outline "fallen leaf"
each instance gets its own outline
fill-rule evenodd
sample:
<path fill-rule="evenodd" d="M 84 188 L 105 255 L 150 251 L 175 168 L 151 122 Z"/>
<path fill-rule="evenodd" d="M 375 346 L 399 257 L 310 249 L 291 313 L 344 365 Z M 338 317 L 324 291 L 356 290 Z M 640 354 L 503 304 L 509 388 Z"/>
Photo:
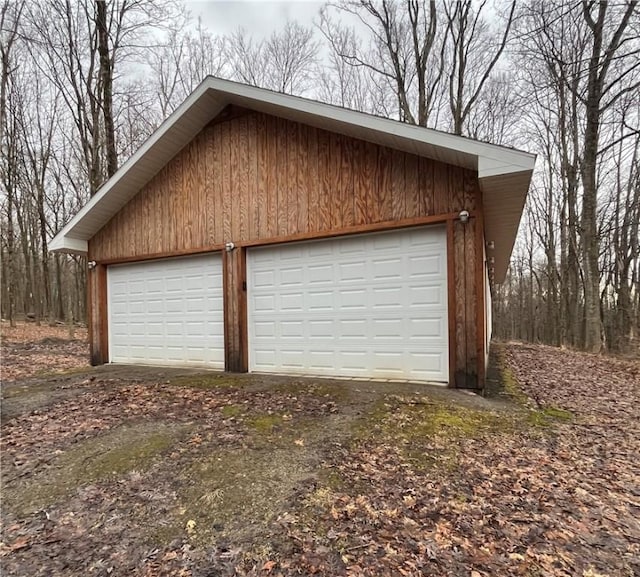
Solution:
<path fill-rule="evenodd" d="M 168 551 L 163 557 L 163 561 L 168 561 L 173 560 L 177 558 L 177 552 L 175 551 Z"/>
<path fill-rule="evenodd" d="M 26 548 L 30 547 L 29 543 L 28 538 L 23 536 L 24 537 L 20 537 L 12 544 L 9 547 L 11 551 L 15 551 Z"/>

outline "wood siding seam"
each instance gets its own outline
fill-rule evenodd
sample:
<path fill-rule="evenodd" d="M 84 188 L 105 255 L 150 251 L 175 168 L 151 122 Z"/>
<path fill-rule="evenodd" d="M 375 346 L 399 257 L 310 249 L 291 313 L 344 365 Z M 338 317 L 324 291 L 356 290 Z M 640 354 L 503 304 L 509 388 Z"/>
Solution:
<path fill-rule="evenodd" d="M 238 316 L 237 320 L 239 331 L 239 348 L 240 346 L 239 356 L 240 362 L 238 368 L 238 372 L 248 372 L 248 357 L 249 353 L 248 332 L 247 295 L 247 278 L 246 249 L 242 248 L 237 249 L 237 264 L 238 268 L 237 281 Z"/>

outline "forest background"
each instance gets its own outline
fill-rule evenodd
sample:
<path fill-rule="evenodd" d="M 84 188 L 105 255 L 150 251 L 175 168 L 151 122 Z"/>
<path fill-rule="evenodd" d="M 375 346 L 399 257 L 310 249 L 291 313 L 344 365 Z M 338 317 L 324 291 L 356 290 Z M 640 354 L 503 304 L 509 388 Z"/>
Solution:
<path fill-rule="evenodd" d="M 270 34 L 258 35 L 241 28 L 217 34 L 181 0 L 0 0 L 0 134 L 1 314 L 11 322 L 26 317 L 35 322 L 83 322 L 86 314 L 86 261 L 81 257 L 48 253 L 48 242 L 205 76 L 209 74 L 537 153 L 537 165 L 506 282 L 493 286 L 494 336 L 591 350 L 637 355 L 640 336 L 640 11 L 636 1 L 503 1 L 339 0 L 322 5 L 311 21 L 285 20 Z M 214 3 L 209 11 L 225 10 L 225 3 Z M 246 10 L 260 10 L 258 3 L 245 3 Z"/>

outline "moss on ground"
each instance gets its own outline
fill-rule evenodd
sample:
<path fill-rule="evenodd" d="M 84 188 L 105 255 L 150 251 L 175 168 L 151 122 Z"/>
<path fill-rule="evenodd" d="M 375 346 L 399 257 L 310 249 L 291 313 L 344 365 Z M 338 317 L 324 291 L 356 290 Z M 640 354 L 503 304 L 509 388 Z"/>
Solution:
<path fill-rule="evenodd" d="M 435 466 L 449 468 L 455 467 L 459 444 L 463 440 L 497 433 L 514 431 L 516 420 L 511 412 L 468 408 L 448 401 L 431 399 L 424 397 L 394 397 L 389 399 L 379 401 L 370 413 L 354 425 L 354 438 L 358 441 L 384 443 L 398 448 L 407 460 L 420 468 Z"/>
<path fill-rule="evenodd" d="M 169 379 L 170 385 L 208 390 L 222 388 L 241 388 L 247 379 L 241 376 L 227 373 L 213 373 L 209 374 L 197 373 L 199 374 L 183 375 Z"/>
<path fill-rule="evenodd" d="M 551 427 L 555 422 L 562 421 L 569 421 L 573 419 L 573 415 L 571 412 L 555 407 L 548 407 L 538 410 L 533 410 L 528 413 L 527 420 L 529 424 L 539 427 Z"/>
<path fill-rule="evenodd" d="M 444 437 L 452 439 L 476 437 L 485 433 L 505 431 L 513 429 L 513 417 L 505 411 L 498 412 L 465 407 L 452 402 L 433 400 L 425 397 L 415 398 L 393 397 L 395 398 L 379 401 L 368 415 L 355 424 L 355 431 L 358 437 L 366 437 L 379 433 L 388 439 L 415 441 L 423 438 Z"/>
<path fill-rule="evenodd" d="M 554 419 L 566 421 L 572 420 L 574 416 L 570 411 L 565 410 L 555 407 L 548 407 L 543 409 L 543 413 L 547 416 Z"/>
<path fill-rule="evenodd" d="M 130 471 L 142 471 L 150 467 L 158 456 L 164 453 L 175 443 L 181 429 L 156 423 L 152 426 L 147 425 L 139 427 L 123 427 L 81 442 L 56 457 L 45 470 L 37 473 L 27 481 L 14 485 L 6 483 L 4 487 L 5 503 L 10 503 L 11 508 L 20 514 L 29 514 L 49 506 L 82 486 L 111 478 L 116 478 Z"/>
<path fill-rule="evenodd" d="M 249 426 L 256 432 L 269 435 L 281 429 L 287 420 L 285 415 L 270 413 L 266 413 L 253 416 L 249 419 Z"/>
<path fill-rule="evenodd" d="M 226 418 L 236 418 L 244 413 L 244 408 L 240 405 L 232 404 L 221 407 L 221 411 L 222 415 Z"/>
<path fill-rule="evenodd" d="M 500 376 L 503 393 L 507 395 L 514 402 L 521 406 L 529 405 L 530 399 L 523 390 L 507 360 L 505 346 L 499 343 L 495 344 L 495 359 Z"/>
<path fill-rule="evenodd" d="M 55 389 L 55 386 L 50 383 L 36 383 L 32 384 L 22 385 L 17 386 L 13 385 L 9 386 L 3 386 L 2 395 L 2 399 L 12 399 L 20 397 L 30 397 L 40 393 L 46 393 Z"/>
<path fill-rule="evenodd" d="M 265 531 L 271 520 L 281 513 L 286 500 L 294 488 L 311 470 L 307 455 L 303 448 L 294 445 L 288 448 L 269 451 L 243 450 L 222 450 L 206 455 L 194 462 L 185 470 L 178 473 L 180 478 L 178 500 L 179 504 L 172 523 L 157 528 L 154 537 L 165 543 L 177 537 L 187 536 L 193 543 L 208 543 L 233 532 L 234 540 L 249 540 Z"/>
<path fill-rule="evenodd" d="M 292 394 L 304 394 L 316 397 L 326 397 L 334 401 L 343 401 L 348 399 L 351 393 L 350 388 L 354 384 L 347 381 L 343 382 L 337 382 L 329 380 L 312 380 L 308 379 L 303 381 L 301 380 L 282 382 L 275 386 L 272 390 Z"/>

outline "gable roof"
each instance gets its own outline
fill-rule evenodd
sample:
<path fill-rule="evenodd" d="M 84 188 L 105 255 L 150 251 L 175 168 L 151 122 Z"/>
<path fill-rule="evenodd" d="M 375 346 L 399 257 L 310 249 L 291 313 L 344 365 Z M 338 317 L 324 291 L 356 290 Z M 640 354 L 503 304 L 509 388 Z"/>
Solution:
<path fill-rule="evenodd" d="M 483 193 L 486 242 L 493 241 L 495 248 L 493 252 L 496 282 L 504 280 L 535 163 L 535 155 L 514 149 L 482 142 L 431 129 L 416 126 L 299 97 L 288 95 L 208 76 L 98 191 L 53 239 L 49 245 L 50 251 L 86 254 L 90 239 L 187 144 L 228 105 L 232 104 L 283 118 L 468 169 L 476 170 Z"/>

